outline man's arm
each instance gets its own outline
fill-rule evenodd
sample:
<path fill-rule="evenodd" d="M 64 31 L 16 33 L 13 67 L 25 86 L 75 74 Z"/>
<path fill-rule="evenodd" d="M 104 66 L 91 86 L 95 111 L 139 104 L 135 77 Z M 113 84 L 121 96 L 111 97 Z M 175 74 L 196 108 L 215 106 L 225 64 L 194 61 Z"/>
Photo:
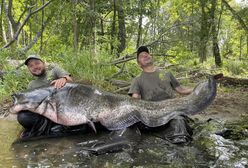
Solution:
<path fill-rule="evenodd" d="M 176 89 L 176 92 L 183 95 L 187 95 L 191 93 L 193 90 L 192 88 L 188 88 L 182 87 L 178 81 L 173 75 L 173 74 L 169 72 L 169 76 L 171 81 L 171 84 L 174 89 L 175 91 Z"/>
<path fill-rule="evenodd" d="M 63 69 L 59 68 L 60 67 L 55 67 L 53 70 L 53 75 L 54 73 L 55 80 L 52 81 L 51 84 L 52 85 L 56 88 L 58 89 L 63 87 L 66 83 L 71 82 L 73 81 L 69 73 Z"/>
<path fill-rule="evenodd" d="M 191 88 L 184 88 L 180 86 L 176 87 L 175 89 L 178 93 L 183 95 L 187 95 L 191 93 L 192 93 L 193 89 Z"/>
<path fill-rule="evenodd" d="M 71 82 L 73 81 L 71 77 L 69 75 L 65 75 L 67 76 L 64 76 L 58 79 L 52 81 L 51 84 L 52 85 L 56 88 L 59 89 L 63 87 L 66 83 Z"/>
<path fill-rule="evenodd" d="M 134 98 L 141 98 L 139 86 L 137 78 L 134 78 L 131 83 L 130 90 L 129 88 L 128 95 L 129 95 Z"/>

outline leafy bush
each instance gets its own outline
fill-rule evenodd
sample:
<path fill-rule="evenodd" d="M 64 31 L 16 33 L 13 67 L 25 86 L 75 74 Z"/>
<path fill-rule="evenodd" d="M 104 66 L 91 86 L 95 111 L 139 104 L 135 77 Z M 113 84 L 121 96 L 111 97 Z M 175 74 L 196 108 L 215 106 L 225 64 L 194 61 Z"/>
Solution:
<path fill-rule="evenodd" d="M 64 56 L 63 60 L 61 60 L 62 67 L 73 75 L 74 80 L 79 81 L 84 81 L 89 82 L 95 85 L 96 86 L 103 87 L 107 87 L 107 88 L 111 87 L 109 83 L 104 80 L 107 79 L 111 77 L 111 75 L 117 71 L 115 67 L 109 65 L 105 65 L 105 63 L 111 60 L 112 56 L 104 52 L 99 52 L 99 54 L 97 55 L 93 55 L 95 54 L 91 51 L 87 50 L 83 52 L 76 53 L 72 51 L 68 51 L 68 52 L 64 54 Z"/>
<path fill-rule="evenodd" d="M 3 102 L 4 100 L 8 100 L 10 99 L 10 95 L 15 92 L 21 91 L 26 89 L 31 76 L 29 74 L 28 75 L 26 70 L 21 70 L 17 71 L 12 69 L 9 69 L 4 75 L 0 85 L 0 94 L 2 95 L 0 99 L 0 102 Z"/>
<path fill-rule="evenodd" d="M 238 77 L 246 76 L 247 74 L 247 68 L 248 64 L 247 61 L 235 60 L 227 60 L 229 61 L 225 61 L 223 67 L 224 68 L 229 72 L 230 76 L 240 76 Z"/>
<path fill-rule="evenodd" d="M 27 87 L 27 83 L 29 80 L 31 76 L 29 75 L 27 75 L 27 70 L 23 68 L 24 69 L 20 68 L 19 70 L 16 70 L 16 66 L 18 65 L 11 65 L 8 61 L 9 58 L 13 58 L 18 57 L 17 51 L 11 50 L 9 50 L 5 49 L 7 50 L 2 50 L 0 54 L 0 65 L 1 69 L 0 69 L 3 73 L 1 78 L 0 81 L 0 92 L 1 96 L 0 98 L 0 102 L 2 102 L 5 100 L 9 100 L 12 93 L 15 92 L 25 89 Z"/>

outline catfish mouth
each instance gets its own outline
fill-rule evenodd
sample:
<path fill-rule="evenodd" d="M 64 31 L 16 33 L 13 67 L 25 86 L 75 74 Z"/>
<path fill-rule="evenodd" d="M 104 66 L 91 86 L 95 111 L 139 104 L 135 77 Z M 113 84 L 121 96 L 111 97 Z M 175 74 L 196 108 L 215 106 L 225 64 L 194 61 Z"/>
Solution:
<path fill-rule="evenodd" d="M 11 95 L 12 99 L 12 106 L 16 105 L 17 101 L 17 99 L 16 94 L 13 94 Z"/>
<path fill-rule="evenodd" d="M 11 96 L 12 98 L 12 105 L 10 107 L 9 111 L 12 113 L 17 113 L 16 108 L 17 103 L 17 99 L 16 94 L 12 94 Z"/>
<path fill-rule="evenodd" d="M 18 101 L 18 94 L 13 94 L 11 95 L 12 99 L 12 105 L 10 106 L 9 111 L 14 114 L 15 114 L 21 111 L 22 109 L 23 111 L 23 106 L 24 108 L 23 104 L 19 104 Z"/>

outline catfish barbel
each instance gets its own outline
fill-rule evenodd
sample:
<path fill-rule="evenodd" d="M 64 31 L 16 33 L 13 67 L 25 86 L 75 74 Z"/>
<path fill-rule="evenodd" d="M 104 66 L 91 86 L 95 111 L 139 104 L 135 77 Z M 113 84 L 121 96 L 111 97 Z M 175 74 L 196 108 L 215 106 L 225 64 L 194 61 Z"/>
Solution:
<path fill-rule="evenodd" d="M 44 116 L 56 123 L 68 126 L 83 124 L 90 124 L 95 131 L 94 122 L 99 122 L 109 130 L 119 130 L 130 126 L 138 122 L 141 122 L 149 127 L 157 127 L 165 124 L 172 119 L 179 115 L 193 115 L 200 112 L 210 105 L 216 95 L 216 82 L 213 76 L 208 79 L 208 80 L 197 85 L 191 94 L 187 96 L 156 102 L 140 100 L 124 95 L 113 94 L 108 92 L 102 91 L 90 86 L 79 84 L 68 83 L 62 89 L 56 89 L 52 86 L 19 93 L 12 95 L 14 100 L 13 106 L 9 109 L 11 113 L 17 113 L 23 110 L 27 110 Z"/>

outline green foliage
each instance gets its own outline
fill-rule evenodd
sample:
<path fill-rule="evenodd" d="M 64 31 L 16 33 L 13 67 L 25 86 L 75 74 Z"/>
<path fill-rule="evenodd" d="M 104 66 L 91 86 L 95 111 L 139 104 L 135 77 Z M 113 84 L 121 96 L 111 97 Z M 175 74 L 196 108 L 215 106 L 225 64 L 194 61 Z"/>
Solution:
<path fill-rule="evenodd" d="M 248 72 L 248 65 L 247 61 L 239 60 L 231 60 L 231 59 L 223 61 L 223 65 L 221 68 L 217 68 L 215 65 L 215 61 L 213 57 L 209 57 L 206 62 L 202 63 L 204 64 L 199 64 L 198 61 L 200 60 L 196 59 L 191 59 L 187 61 L 186 60 L 184 64 L 184 69 L 191 70 L 198 69 L 198 71 L 203 71 L 206 73 L 212 74 L 223 73 L 225 77 L 226 76 L 230 76 L 238 78 L 247 78 Z"/>
<path fill-rule="evenodd" d="M 227 60 L 229 61 L 224 61 L 223 68 L 227 71 L 229 76 L 247 77 L 248 73 L 247 66 L 248 68 L 248 64 L 247 61 L 235 60 Z"/>
<path fill-rule="evenodd" d="M 17 71 L 10 67 L 11 68 L 5 68 L 5 72 L 6 72 L 3 77 L 3 79 L 0 83 L 0 94 L 2 95 L 0 98 L 0 102 L 2 102 L 6 100 L 10 100 L 10 95 L 18 91 L 24 90 L 27 88 L 28 82 L 29 81 L 31 76 L 30 76 L 26 70 L 21 70 Z"/>
<path fill-rule="evenodd" d="M 5 49 L 0 52 L 0 65 L 1 69 L 0 69 L 3 73 L 0 79 L 0 95 L 1 93 L 0 102 L 2 102 L 10 99 L 10 95 L 15 92 L 26 89 L 28 81 L 30 80 L 31 75 L 28 75 L 27 69 L 25 68 L 21 68 L 18 70 L 16 70 L 17 66 L 21 64 L 22 62 L 23 61 L 13 60 L 13 58 L 19 58 L 18 50 L 9 50 Z"/>
<path fill-rule="evenodd" d="M 75 81 L 89 82 L 99 87 L 104 87 L 107 89 L 111 89 L 111 85 L 106 83 L 105 79 L 109 79 L 112 75 L 116 70 L 115 66 L 103 65 L 107 62 L 111 60 L 112 56 L 103 51 L 99 52 L 100 53 L 96 55 L 93 51 L 87 50 L 82 52 L 76 53 L 71 50 L 64 53 L 64 56 L 61 62 L 63 68 L 68 71 L 72 74 Z"/>

